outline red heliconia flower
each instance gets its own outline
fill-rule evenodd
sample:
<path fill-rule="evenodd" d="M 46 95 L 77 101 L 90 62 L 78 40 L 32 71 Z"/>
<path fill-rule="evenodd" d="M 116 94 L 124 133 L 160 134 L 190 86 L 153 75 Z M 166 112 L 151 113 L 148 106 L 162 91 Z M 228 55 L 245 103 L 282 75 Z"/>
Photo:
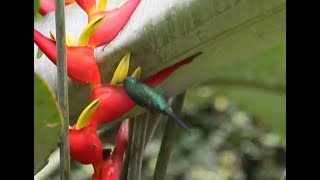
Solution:
<path fill-rule="evenodd" d="M 113 40 L 122 29 L 125 25 L 137 7 L 141 0 L 129 0 L 119 7 L 115 9 L 108 11 L 105 10 L 105 4 L 96 8 L 96 0 L 76 0 L 80 7 L 87 13 L 88 17 L 88 22 L 92 21 L 103 16 L 105 16 L 101 24 L 95 31 L 92 35 L 89 40 L 88 46 L 95 48 L 103 45 L 108 43 Z M 106 0 L 99 0 L 104 1 Z"/>
<path fill-rule="evenodd" d="M 124 157 L 128 136 L 128 132 L 129 120 L 124 120 L 121 125 L 120 129 L 118 130 L 116 146 L 113 151 L 111 155 L 107 155 L 102 161 L 99 165 L 94 165 L 94 173 L 92 177 L 93 180 L 119 180 L 121 173 Z"/>
<path fill-rule="evenodd" d="M 102 144 L 97 134 L 97 123 L 96 118 L 94 113 L 97 108 L 100 104 L 100 100 L 96 99 L 89 104 L 83 111 L 79 117 L 79 118 L 75 126 L 69 128 L 69 138 L 70 156 L 75 160 L 83 164 L 89 164 L 98 165 L 103 157 L 103 151 Z"/>
<path fill-rule="evenodd" d="M 132 109 L 136 105 L 127 94 L 122 86 L 107 84 L 109 85 L 102 85 L 93 89 L 91 95 L 91 101 L 96 99 L 100 99 L 101 103 L 95 112 L 96 117 L 98 120 L 99 124 L 104 124 L 115 120 L 123 115 Z M 154 75 L 147 78 L 141 81 L 152 87 L 154 87 L 159 84 L 168 77 L 172 73 L 180 67 L 185 64 L 189 63 L 196 57 L 201 54 L 199 53 L 196 54 L 181 61 L 159 72 Z"/>
<path fill-rule="evenodd" d="M 102 85 L 99 87 L 93 89 L 91 95 L 91 100 L 98 98 L 101 100 L 101 104 L 97 109 L 95 113 L 99 122 L 99 124 L 104 124 L 112 121 L 115 120 L 120 117 L 127 112 L 133 107 L 135 106 L 135 104 L 126 94 L 123 87 L 115 85 L 111 85 L 107 84 L 109 85 Z"/>
<path fill-rule="evenodd" d="M 70 155 L 73 159 L 83 164 L 98 164 L 101 160 L 103 157 L 103 150 L 101 141 L 98 136 L 95 128 L 89 125 L 79 130 L 73 128 L 69 129 L 69 137 Z"/>
<path fill-rule="evenodd" d="M 68 76 L 72 79 L 80 83 L 84 84 L 88 84 L 92 87 L 96 87 L 96 86 L 100 85 L 101 81 L 99 70 L 95 60 L 94 53 L 94 49 L 90 47 L 80 46 L 67 46 L 66 48 L 67 68 Z M 36 30 L 34 28 L 34 41 L 36 44 L 49 59 L 55 64 L 57 64 L 57 59 L 56 42 L 46 37 Z"/>
<path fill-rule="evenodd" d="M 122 168 L 124 156 L 125 150 L 127 145 L 129 126 L 129 119 L 127 119 L 122 122 L 120 127 L 118 131 L 117 138 L 116 146 L 113 151 L 112 156 L 114 162 L 114 166 L 117 171 L 117 173 L 115 173 L 119 178 L 120 174 Z"/>
<path fill-rule="evenodd" d="M 89 17 L 92 13 L 96 12 L 96 0 L 75 0 L 76 2 L 87 14 Z"/>
<path fill-rule="evenodd" d="M 40 0 L 39 11 L 40 14 L 42 15 L 46 15 L 46 14 L 55 10 L 55 0 Z M 66 0 L 65 3 L 65 5 L 68 5 L 75 2 L 75 0 Z"/>

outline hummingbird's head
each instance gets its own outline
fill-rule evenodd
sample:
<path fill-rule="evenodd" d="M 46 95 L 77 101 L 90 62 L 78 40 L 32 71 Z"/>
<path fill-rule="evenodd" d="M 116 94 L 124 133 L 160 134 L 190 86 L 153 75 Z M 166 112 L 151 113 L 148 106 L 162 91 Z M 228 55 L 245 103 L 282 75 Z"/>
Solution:
<path fill-rule="evenodd" d="M 128 85 L 129 84 L 133 84 L 137 82 L 138 80 L 136 78 L 132 77 L 126 77 L 123 81 L 124 86 Z"/>

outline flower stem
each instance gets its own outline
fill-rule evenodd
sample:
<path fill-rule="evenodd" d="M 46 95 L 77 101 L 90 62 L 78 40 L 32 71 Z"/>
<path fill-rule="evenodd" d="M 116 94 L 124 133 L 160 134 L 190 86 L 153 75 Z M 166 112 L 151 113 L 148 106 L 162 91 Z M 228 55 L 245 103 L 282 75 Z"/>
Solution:
<path fill-rule="evenodd" d="M 286 180 L 286 170 L 285 170 L 281 178 L 281 180 Z"/>
<path fill-rule="evenodd" d="M 154 133 L 159 122 L 166 118 L 166 117 L 161 114 L 161 113 L 151 113 L 148 119 L 148 124 L 145 140 L 145 149 L 147 145 L 148 144 L 153 136 Z"/>
<path fill-rule="evenodd" d="M 140 180 L 141 178 L 141 172 L 143 155 L 145 144 L 145 140 L 148 124 L 149 113 L 147 112 L 137 117 L 133 120 L 133 125 L 130 143 L 129 154 L 129 159 L 128 166 L 127 179 L 134 180 Z"/>
<path fill-rule="evenodd" d="M 165 129 L 164 134 L 161 145 L 155 169 L 153 180 L 164 180 L 167 168 L 168 163 L 170 158 L 172 148 L 181 130 L 177 125 L 173 119 L 168 118 Z M 178 114 L 180 113 L 182 108 L 184 99 L 185 97 L 185 91 L 174 98 L 172 104 L 173 111 Z"/>
<path fill-rule="evenodd" d="M 55 5 L 56 9 L 55 14 L 56 29 L 57 39 L 56 38 L 57 46 L 57 66 L 58 88 L 58 99 L 60 107 L 62 111 L 63 120 L 62 127 L 62 134 L 60 140 L 60 180 L 70 180 L 70 156 L 69 151 L 70 153 L 69 146 L 69 115 L 68 92 L 67 72 L 66 57 L 66 52 L 65 21 L 65 17 L 64 8 L 65 0 L 55 0 Z"/>
<path fill-rule="evenodd" d="M 132 145 L 131 147 L 132 142 L 133 132 L 133 128 L 134 122 L 132 118 L 131 120 L 130 118 L 129 123 L 128 140 L 126 149 L 124 161 L 120 177 L 120 180 L 127 180 L 128 169 L 129 165 L 129 161 L 131 149 Z"/>

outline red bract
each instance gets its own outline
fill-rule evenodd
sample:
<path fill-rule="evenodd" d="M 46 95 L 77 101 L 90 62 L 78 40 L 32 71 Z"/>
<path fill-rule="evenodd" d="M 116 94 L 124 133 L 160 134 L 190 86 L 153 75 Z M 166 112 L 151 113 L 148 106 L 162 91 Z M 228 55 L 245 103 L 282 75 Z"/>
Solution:
<path fill-rule="evenodd" d="M 39 13 L 42 15 L 46 15 L 46 14 L 55 10 L 55 0 L 40 0 Z M 65 5 L 68 5 L 76 1 L 74 0 L 66 0 L 65 3 Z"/>
<path fill-rule="evenodd" d="M 108 158 L 100 165 L 99 170 L 95 170 L 94 174 L 92 176 L 92 180 L 119 180 L 119 176 L 118 179 L 115 173 L 115 169 L 113 165 L 113 160 L 110 158 Z"/>
<path fill-rule="evenodd" d="M 83 164 L 92 164 L 94 165 L 99 163 L 103 157 L 102 144 L 96 132 L 96 128 L 89 125 L 79 130 L 73 129 L 69 129 L 69 138 L 70 152 L 70 156 L 75 160 Z"/>
<path fill-rule="evenodd" d="M 94 57 L 94 51 L 92 48 L 88 47 L 72 46 L 74 47 L 66 47 L 67 68 L 68 76 L 72 79 L 80 83 L 85 84 L 89 84 L 93 87 L 98 86 L 101 82 L 99 70 Z M 57 59 L 56 42 L 46 37 L 36 30 L 34 30 L 34 41 L 44 54 L 55 64 L 57 63 Z"/>
<path fill-rule="evenodd" d="M 77 3 L 87 14 L 89 16 L 96 11 L 96 0 L 76 0 Z"/>
<path fill-rule="evenodd" d="M 103 159 L 102 163 L 98 164 L 98 166 L 94 166 L 94 173 L 92 177 L 93 180 L 119 180 L 121 173 L 123 163 L 123 159 L 126 147 L 128 136 L 128 128 L 129 124 L 128 120 L 124 120 L 126 121 L 123 121 L 117 135 L 117 143 L 115 148 L 111 155 L 110 155 L 104 159 Z"/>
<path fill-rule="evenodd" d="M 101 85 L 103 86 L 92 89 L 91 100 L 92 101 L 96 99 L 100 99 L 101 103 L 96 110 L 95 114 L 98 120 L 99 124 L 104 124 L 115 120 L 123 115 L 132 109 L 136 105 L 127 95 L 124 90 L 123 86 L 109 85 Z M 201 54 L 199 53 L 196 54 L 177 63 L 143 80 L 141 81 L 143 82 L 152 87 L 153 87 L 159 84 L 164 80 L 172 73 L 177 69 L 183 65 L 189 63 L 196 57 Z"/>
<path fill-rule="evenodd" d="M 87 12 L 88 16 L 88 20 L 89 22 L 93 20 L 102 16 L 106 16 L 105 17 L 102 23 L 92 35 L 90 38 L 88 45 L 89 46 L 93 48 L 101 46 L 108 43 L 113 40 L 116 36 L 122 29 L 125 25 L 133 13 L 140 2 L 142 0 L 129 0 L 122 5 L 121 7 L 108 11 L 102 11 L 94 12 L 93 14 L 93 10 L 95 10 L 95 0 L 77 0 L 77 2 L 82 9 Z"/>
<path fill-rule="evenodd" d="M 103 153 L 102 146 L 101 142 L 96 132 L 98 124 L 97 125 L 96 117 L 94 113 L 96 109 L 100 104 L 100 100 L 98 99 L 93 101 L 83 110 L 78 119 L 76 124 L 72 127 L 69 127 L 69 140 L 70 154 L 73 159 L 83 164 L 89 164 L 98 165 L 103 157 Z"/>
<path fill-rule="evenodd" d="M 94 88 L 92 91 L 91 97 L 91 101 L 95 99 L 100 99 L 101 101 L 100 105 L 96 110 L 95 115 L 96 115 L 100 125 L 109 122 L 110 122 L 120 117 L 131 109 L 135 104 L 126 94 L 123 88 L 124 87 L 113 85 L 103 85 L 100 87 Z"/>
<path fill-rule="evenodd" d="M 128 135 L 129 127 L 129 120 L 124 120 L 126 121 L 123 121 L 117 135 L 117 143 L 112 155 L 114 164 L 115 171 L 114 174 L 119 178 L 120 176 L 123 163 L 124 155 L 127 144 Z"/>

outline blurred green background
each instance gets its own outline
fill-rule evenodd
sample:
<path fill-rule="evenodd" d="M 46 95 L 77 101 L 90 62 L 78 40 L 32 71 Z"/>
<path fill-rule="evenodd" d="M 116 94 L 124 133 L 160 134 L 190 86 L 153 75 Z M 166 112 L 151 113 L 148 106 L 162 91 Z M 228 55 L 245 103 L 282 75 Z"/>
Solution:
<path fill-rule="evenodd" d="M 181 116 L 185 118 L 193 126 L 191 135 L 181 133 L 174 147 L 167 172 L 167 180 L 260 180 L 281 180 L 286 168 L 286 153 L 285 149 L 286 143 L 286 58 L 285 53 L 286 43 L 282 42 L 253 58 L 226 71 L 220 72 L 209 81 L 199 86 L 188 89 Z M 152 179 L 164 129 L 165 121 L 161 121 L 151 141 L 148 145 L 144 155 L 143 168 L 143 180 Z M 71 166 L 73 179 L 91 179 L 92 167 L 82 165 L 72 161 Z M 58 168 L 51 168 L 45 179 L 59 179 Z M 110 133 L 106 134 L 102 139 L 110 139 Z"/>
<path fill-rule="evenodd" d="M 234 65 L 226 70 L 216 70 L 210 80 L 198 86 L 188 88 L 181 116 L 193 126 L 191 135 L 181 133 L 174 147 L 167 171 L 166 180 L 282 180 L 286 169 L 286 42 L 282 42 L 241 64 Z M 39 150 L 34 152 L 35 157 L 34 164 L 35 173 L 47 163 L 46 158 L 56 146 L 56 140 L 48 141 L 48 137 L 58 140 L 60 129 L 58 125 L 60 121 L 58 107 L 50 101 L 43 101 L 38 95 L 35 99 L 35 114 L 39 114 L 35 119 L 35 134 L 41 134 L 41 136 L 35 136 L 34 148 Z M 152 179 L 166 121 L 161 121 L 151 141 L 148 145 L 144 155 L 142 179 L 147 180 Z M 36 175 L 34 179 L 59 179 L 59 156 L 57 149 L 50 157 L 48 165 L 40 173 Z M 90 180 L 93 171 L 91 165 L 83 165 L 71 160 L 71 169 L 72 179 L 81 180 Z M 35 75 L 35 84 L 36 94 L 40 94 L 51 100 L 54 99 L 47 84 Z M 101 136 L 104 141 L 112 142 L 117 130 L 117 126 Z M 40 1 L 34 0 L 34 14 L 35 20 L 42 18 L 37 11 Z M 45 110 L 51 110 L 52 122 L 46 118 L 48 114 Z M 273 26 L 267 20 L 264 24 Z M 106 147 L 114 146 L 107 143 Z M 193 14 L 189 10 L 188 15 Z M 220 1 L 225 3 L 229 1 Z M 268 5 L 267 1 L 263 2 Z"/>
<path fill-rule="evenodd" d="M 192 135 L 181 134 L 172 154 L 167 173 L 167 180 L 202 180 L 211 179 L 224 180 L 231 179 L 244 180 L 281 179 L 285 171 L 286 165 L 286 154 L 285 150 L 286 140 L 286 70 L 285 41 L 261 54 L 224 72 L 220 73 L 208 82 L 200 86 L 188 89 L 183 109 L 183 115 L 193 126 Z M 152 178 L 157 157 L 161 142 L 164 123 L 161 123 L 153 139 L 146 150 L 144 164 L 144 180 Z"/>

